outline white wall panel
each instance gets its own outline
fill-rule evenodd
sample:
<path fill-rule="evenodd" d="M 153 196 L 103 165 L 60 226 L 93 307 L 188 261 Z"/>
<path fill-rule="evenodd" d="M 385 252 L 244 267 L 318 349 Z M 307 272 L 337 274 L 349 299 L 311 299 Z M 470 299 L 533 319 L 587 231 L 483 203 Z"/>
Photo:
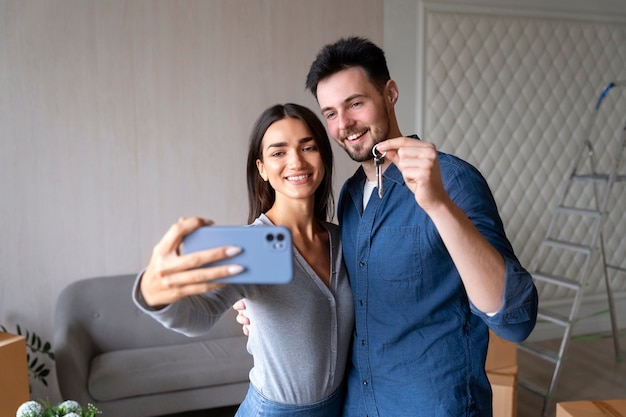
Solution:
<path fill-rule="evenodd" d="M 424 44 L 417 61 L 421 67 L 423 94 L 418 100 L 417 110 L 421 119 L 424 138 L 435 143 L 441 150 L 455 154 L 471 162 L 483 172 L 495 195 L 509 236 L 523 263 L 529 265 L 546 230 L 557 194 L 576 151 L 585 137 L 597 99 L 608 82 L 626 79 L 626 19 L 619 16 L 579 15 L 565 13 L 474 7 L 425 2 L 420 7 L 419 18 L 422 23 L 418 36 Z M 626 119 L 626 88 L 612 92 L 603 104 L 591 137 L 600 155 L 601 166 L 608 167 L 619 149 L 619 138 Z M 624 215 L 626 197 L 622 184 L 615 186 L 606 232 L 610 262 L 621 264 L 626 257 L 626 219 Z M 597 301 L 605 292 L 602 271 L 596 265 L 587 292 Z M 551 286 L 539 286 L 541 302 L 566 301 L 570 295 Z M 622 272 L 612 278 L 614 291 L 626 293 L 626 280 Z M 560 258 L 565 275 L 574 276 L 576 265 Z M 577 225 L 570 231 L 575 234 L 582 233 Z"/>

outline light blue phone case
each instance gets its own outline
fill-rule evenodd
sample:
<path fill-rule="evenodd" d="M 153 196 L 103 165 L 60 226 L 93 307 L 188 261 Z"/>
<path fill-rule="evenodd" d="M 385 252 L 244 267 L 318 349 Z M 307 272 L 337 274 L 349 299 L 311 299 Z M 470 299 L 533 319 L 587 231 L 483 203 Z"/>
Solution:
<path fill-rule="evenodd" d="M 240 274 L 218 280 L 227 283 L 272 284 L 282 284 L 290 282 L 293 277 L 293 251 L 291 235 L 288 228 L 281 226 L 208 226 L 200 228 L 186 236 L 183 242 L 183 253 L 190 253 L 221 246 L 232 245 L 241 247 L 243 252 L 233 257 L 207 265 L 233 264 L 242 265 L 246 269 Z"/>

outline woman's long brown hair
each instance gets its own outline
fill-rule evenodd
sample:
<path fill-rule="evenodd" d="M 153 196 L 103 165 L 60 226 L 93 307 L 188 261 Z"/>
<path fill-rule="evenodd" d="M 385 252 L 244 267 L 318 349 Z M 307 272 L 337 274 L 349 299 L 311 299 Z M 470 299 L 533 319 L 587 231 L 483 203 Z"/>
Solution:
<path fill-rule="evenodd" d="M 275 191 L 268 182 L 264 181 L 260 175 L 256 163 L 257 159 L 263 161 L 262 148 L 262 140 L 268 128 L 277 121 L 287 118 L 293 118 L 303 121 L 307 126 L 312 134 L 321 156 L 325 170 L 324 177 L 315 194 L 315 201 L 314 216 L 321 221 L 326 221 L 332 218 L 334 211 L 334 200 L 332 191 L 333 155 L 331 145 L 324 126 L 317 116 L 309 109 L 298 104 L 288 103 L 283 105 L 277 104 L 265 110 L 259 117 L 255 123 L 250 134 L 247 164 L 247 180 L 249 211 L 248 223 L 252 223 L 260 214 L 268 211 L 273 205 L 275 201 Z"/>

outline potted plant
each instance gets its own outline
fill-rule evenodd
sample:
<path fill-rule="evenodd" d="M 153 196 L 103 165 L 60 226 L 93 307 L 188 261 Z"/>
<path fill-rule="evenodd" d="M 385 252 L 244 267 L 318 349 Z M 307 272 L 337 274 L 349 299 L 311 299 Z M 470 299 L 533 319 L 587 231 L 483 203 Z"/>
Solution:
<path fill-rule="evenodd" d="M 28 401 L 22 404 L 18 409 L 16 413 L 16 417 L 96 417 L 96 415 L 102 413 L 93 405 L 89 403 L 86 409 L 82 408 L 76 401 L 68 400 L 56 405 L 52 405 L 48 403 L 44 403 L 42 404 L 36 401 Z"/>

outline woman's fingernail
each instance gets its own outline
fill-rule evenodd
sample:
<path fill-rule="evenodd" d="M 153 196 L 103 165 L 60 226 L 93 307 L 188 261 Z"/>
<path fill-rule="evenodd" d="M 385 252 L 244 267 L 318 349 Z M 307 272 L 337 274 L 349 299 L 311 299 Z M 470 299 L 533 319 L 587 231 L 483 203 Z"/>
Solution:
<path fill-rule="evenodd" d="M 242 248 L 240 247 L 235 246 L 231 246 L 227 248 L 225 252 L 227 256 L 233 256 L 238 254 L 242 252 Z"/>
<path fill-rule="evenodd" d="M 228 267 L 228 272 L 231 274 L 237 274 L 243 272 L 244 269 L 245 268 L 239 265 L 232 265 Z"/>

